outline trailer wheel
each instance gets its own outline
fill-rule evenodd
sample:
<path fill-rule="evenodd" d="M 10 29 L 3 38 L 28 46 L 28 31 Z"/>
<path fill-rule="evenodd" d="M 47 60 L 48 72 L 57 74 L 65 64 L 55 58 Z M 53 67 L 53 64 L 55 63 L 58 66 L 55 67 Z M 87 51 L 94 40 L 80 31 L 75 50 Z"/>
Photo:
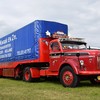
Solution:
<path fill-rule="evenodd" d="M 19 67 L 15 69 L 15 77 L 13 77 L 17 80 L 21 79 L 22 77 L 22 75 Z"/>
<path fill-rule="evenodd" d="M 32 81 L 31 72 L 29 67 L 26 67 L 23 73 L 23 80 L 27 82 L 31 82 Z"/>
<path fill-rule="evenodd" d="M 65 87 L 75 87 L 79 84 L 80 80 L 79 82 L 79 77 L 74 73 L 73 69 L 69 66 L 66 66 L 61 70 L 60 75 L 60 80 L 61 84 Z"/>

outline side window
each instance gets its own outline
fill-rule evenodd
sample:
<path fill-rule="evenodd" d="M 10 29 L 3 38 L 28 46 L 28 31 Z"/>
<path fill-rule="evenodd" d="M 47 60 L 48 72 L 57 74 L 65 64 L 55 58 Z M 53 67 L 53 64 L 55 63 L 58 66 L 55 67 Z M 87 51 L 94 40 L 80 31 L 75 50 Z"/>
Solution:
<path fill-rule="evenodd" d="M 58 43 L 57 42 L 53 42 L 52 44 L 51 42 L 51 47 L 52 51 L 60 51 L 60 48 Z"/>

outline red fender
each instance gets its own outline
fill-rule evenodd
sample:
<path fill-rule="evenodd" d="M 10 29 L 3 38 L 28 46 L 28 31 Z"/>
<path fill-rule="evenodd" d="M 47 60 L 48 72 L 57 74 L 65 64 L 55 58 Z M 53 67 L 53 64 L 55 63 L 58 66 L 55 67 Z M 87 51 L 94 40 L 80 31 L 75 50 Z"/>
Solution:
<path fill-rule="evenodd" d="M 70 59 L 66 59 L 68 60 L 64 60 L 62 63 L 62 65 L 65 64 L 70 65 L 76 74 L 78 74 L 80 69 L 79 61 L 78 60 Z"/>
<path fill-rule="evenodd" d="M 39 78 L 40 76 L 40 70 L 37 68 L 30 68 L 31 76 L 33 78 Z"/>

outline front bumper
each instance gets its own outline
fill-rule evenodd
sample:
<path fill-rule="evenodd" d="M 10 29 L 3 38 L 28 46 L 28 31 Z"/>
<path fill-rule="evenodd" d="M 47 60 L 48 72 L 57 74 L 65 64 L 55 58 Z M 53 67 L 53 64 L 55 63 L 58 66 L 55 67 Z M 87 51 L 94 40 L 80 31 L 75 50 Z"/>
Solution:
<path fill-rule="evenodd" d="M 79 70 L 78 75 L 100 75 L 100 71 L 80 71 Z"/>

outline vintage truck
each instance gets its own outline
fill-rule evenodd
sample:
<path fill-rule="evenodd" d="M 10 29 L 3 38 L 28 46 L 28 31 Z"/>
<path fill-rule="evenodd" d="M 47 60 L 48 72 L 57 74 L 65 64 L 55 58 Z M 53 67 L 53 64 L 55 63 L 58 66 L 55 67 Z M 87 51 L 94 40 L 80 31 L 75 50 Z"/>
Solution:
<path fill-rule="evenodd" d="M 58 77 L 61 83 L 64 87 L 74 87 L 78 86 L 79 82 L 82 80 L 86 79 L 90 80 L 93 84 L 99 83 L 100 79 L 100 50 L 95 50 L 87 49 L 87 43 L 81 39 L 79 38 L 72 38 L 68 37 L 68 27 L 67 25 L 55 22 L 41 20 L 37 20 L 33 22 L 10 34 L 0 39 L 0 76 L 3 77 L 13 77 L 16 79 L 22 79 L 25 81 L 29 82 L 35 79 L 43 77 Z"/>

